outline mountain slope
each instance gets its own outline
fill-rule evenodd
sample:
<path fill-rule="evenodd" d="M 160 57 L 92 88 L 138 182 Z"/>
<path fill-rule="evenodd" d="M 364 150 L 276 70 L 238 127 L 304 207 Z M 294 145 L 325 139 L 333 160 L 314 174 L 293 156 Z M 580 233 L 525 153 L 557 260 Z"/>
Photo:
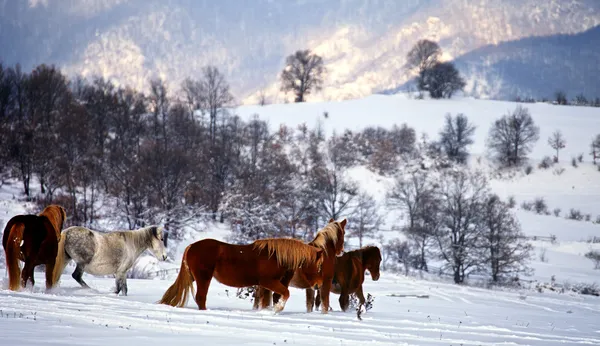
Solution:
<path fill-rule="evenodd" d="M 302 0 L 281 2 L 257 0 L 245 6 L 234 0 L 216 2 L 205 0 L 0 0 L 0 44 L 4 49 L 0 58 L 10 65 L 20 61 L 27 69 L 42 62 L 59 64 L 70 74 L 100 75 L 137 88 L 145 88 L 149 77 L 158 76 L 168 79 L 172 89 L 177 88 L 182 78 L 198 76 L 201 67 L 212 63 L 225 73 L 239 101 L 255 102 L 258 90 L 265 89 L 272 102 L 284 100 L 278 92 L 277 75 L 286 56 L 297 49 L 310 48 L 323 55 L 329 71 L 323 91 L 309 100 L 340 99 L 358 97 L 402 84 L 408 79 L 401 69 L 406 53 L 415 41 L 425 37 L 438 40 L 449 58 L 462 55 L 488 44 L 519 39 L 530 36 L 580 32 L 600 24 L 600 3 L 593 0 L 554 0 L 541 3 L 535 0 L 517 1 L 483 0 L 476 3 L 464 0 L 417 0 L 408 2 L 389 0 Z"/>

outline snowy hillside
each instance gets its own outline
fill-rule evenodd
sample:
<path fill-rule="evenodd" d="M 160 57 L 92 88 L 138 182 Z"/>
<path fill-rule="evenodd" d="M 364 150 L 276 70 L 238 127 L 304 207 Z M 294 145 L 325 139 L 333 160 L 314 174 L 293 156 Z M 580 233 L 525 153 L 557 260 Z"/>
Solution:
<path fill-rule="evenodd" d="M 442 127 L 445 114 L 463 113 L 477 126 L 469 166 L 489 172 L 492 189 L 504 199 L 513 196 L 516 200 L 515 214 L 536 250 L 531 265 L 536 272 L 520 290 L 485 289 L 467 285 L 454 285 L 446 278 L 430 274 L 421 278 L 415 273 L 407 277 L 385 270 L 377 283 L 365 278 L 365 291 L 375 298 L 372 308 L 359 321 L 353 311 L 340 313 L 336 295 L 332 297 L 334 311 L 327 315 L 305 313 L 304 292 L 293 288 L 285 310 L 275 317 L 271 311 L 252 311 L 252 302 L 235 297 L 236 290 L 212 281 L 207 302 L 208 311 L 199 311 L 191 299 L 184 310 L 155 304 L 176 277 L 171 273 L 163 280 L 130 280 L 128 297 L 116 297 L 110 293 L 115 280 L 83 274 L 93 290 L 82 290 L 71 277 L 72 267 L 68 267 L 62 278 L 61 287 L 47 294 L 39 284 L 32 292 L 8 292 L 5 276 L 0 283 L 0 333 L 7 344 L 41 345 L 46 344 L 105 345 L 107 341 L 136 345 L 151 342 L 174 342 L 178 344 L 253 345 L 364 345 L 496 345 L 502 343 L 521 345 L 587 344 L 600 345 L 596 317 L 600 310 L 600 298 L 571 292 L 570 287 L 579 284 L 600 284 L 592 262 L 583 255 L 591 249 L 600 250 L 600 244 L 587 242 L 591 237 L 600 237 L 600 225 L 593 222 L 600 213 L 600 172 L 588 155 L 590 142 L 600 131 L 600 108 L 525 104 L 540 129 L 540 138 L 530 156 L 533 171 L 528 176 L 523 170 L 498 176 L 486 157 L 485 141 L 491 122 L 516 108 L 517 103 L 475 100 L 471 98 L 436 101 L 410 99 L 404 95 L 385 96 L 377 95 L 361 99 L 338 102 L 240 107 L 235 112 L 247 120 L 256 113 L 276 130 L 280 124 L 294 126 L 305 123 L 311 128 L 319 122 L 327 135 L 347 129 L 360 130 L 367 126 L 389 127 L 405 123 L 434 139 Z M 385 195 L 392 178 L 379 175 L 362 166 L 353 168 L 348 173 L 380 203 L 380 212 L 386 216 L 383 235 L 387 241 L 402 236 L 391 228 L 404 222 L 382 204 Z M 228 233 L 226 224 L 212 224 L 206 232 L 189 233 L 181 244 L 170 242 L 172 258 L 160 268 L 179 268 L 183 247 L 191 242 L 208 237 L 226 239 Z M 3 226 L 12 215 L 24 212 L 26 208 L 12 196 L 18 197 L 18 186 L 0 186 L 0 217 Z M 550 169 L 539 169 L 537 165 L 543 157 L 554 155 L 546 140 L 558 128 L 562 131 L 568 144 L 560 153 L 561 162 Z M 543 197 L 551 210 L 561 208 L 560 215 L 539 215 L 523 209 L 522 203 Z M 592 216 L 590 221 L 569 220 L 564 217 L 572 207 Z M 571 158 L 584 153 L 583 162 L 573 168 Z M 147 255 L 140 261 L 152 264 L 151 256 Z M 43 273 L 37 272 L 37 282 L 42 282 Z M 349 247 L 356 247 L 356 240 L 349 240 Z M 551 235 L 557 236 L 555 243 L 547 240 Z M 369 239 L 368 243 L 380 244 L 378 239 Z M 471 285 L 478 285 L 475 277 Z"/>

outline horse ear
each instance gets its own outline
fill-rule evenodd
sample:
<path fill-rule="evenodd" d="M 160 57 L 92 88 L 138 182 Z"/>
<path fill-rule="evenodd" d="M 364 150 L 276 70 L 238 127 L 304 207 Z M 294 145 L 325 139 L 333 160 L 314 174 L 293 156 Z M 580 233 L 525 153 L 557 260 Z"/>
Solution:
<path fill-rule="evenodd" d="M 345 228 L 347 221 L 347 220 L 345 217 L 340 223 L 341 227 L 344 228 Z"/>
<path fill-rule="evenodd" d="M 331 219 L 327 222 L 330 223 L 336 221 L 332 218 L 329 218 Z"/>

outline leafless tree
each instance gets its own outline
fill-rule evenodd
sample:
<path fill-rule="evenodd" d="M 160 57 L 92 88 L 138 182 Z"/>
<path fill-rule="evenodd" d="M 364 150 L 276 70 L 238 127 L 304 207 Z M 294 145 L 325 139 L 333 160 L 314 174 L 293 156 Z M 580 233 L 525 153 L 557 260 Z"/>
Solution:
<path fill-rule="evenodd" d="M 556 160 L 558 163 L 559 157 L 559 151 L 564 148 L 565 148 L 566 144 L 566 142 L 560 130 L 558 130 L 553 133 L 551 137 L 548 138 L 548 143 L 551 147 L 552 149 L 556 150 Z"/>
<path fill-rule="evenodd" d="M 489 195 L 484 206 L 484 228 L 483 232 L 484 246 L 488 249 L 485 261 L 489 264 L 492 279 L 495 283 L 507 275 L 523 274 L 528 275 L 532 272 L 528 266 L 528 262 L 531 258 L 533 249 L 532 245 L 528 243 L 526 238 L 522 232 L 518 221 L 512 214 L 509 207 L 496 195 Z"/>
<path fill-rule="evenodd" d="M 307 96 L 314 90 L 320 90 L 323 80 L 323 76 L 325 69 L 323 61 L 321 57 L 313 53 L 309 50 L 300 50 L 286 58 L 285 67 L 281 74 L 281 90 L 285 92 L 293 92 L 295 96 L 295 102 L 305 102 Z"/>
<path fill-rule="evenodd" d="M 408 177 L 401 175 L 396 178 L 393 188 L 387 193 L 386 198 L 387 204 L 392 208 L 404 211 L 408 218 L 408 223 L 402 230 L 411 241 L 417 257 L 416 262 L 417 268 L 427 271 L 427 256 L 433 244 L 434 237 L 439 224 L 439 214 L 436 188 L 426 172 L 412 172 Z"/>
<path fill-rule="evenodd" d="M 518 105 L 514 111 L 510 114 L 505 115 L 501 118 L 495 121 L 490 129 L 487 141 L 487 146 L 501 163 L 509 166 L 513 166 L 521 164 L 539 138 L 539 127 L 535 125 L 528 109 Z"/>
<path fill-rule="evenodd" d="M 453 275 L 455 283 L 462 283 L 468 274 L 474 270 L 483 268 L 485 262 L 482 258 L 482 210 L 488 191 L 488 185 L 483 173 L 460 170 L 455 172 L 449 171 L 444 173 L 440 181 L 440 209 L 441 223 L 440 228 L 436 233 L 436 242 L 439 248 L 440 257 Z"/>
<path fill-rule="evenodd" d="M 437 63 L 440 56 L 442 52 L 441 49 L 437 43 L 426 39 L 418 41 L 408 53 L 406 58 L 407 60 L 406 67 L 409 69 L 416 69 L 418 73 L 430 68 Z"/>
<path fill-rule="evenodd" d="M 377 210 L 377 205 L 373 197 L 364 192 L 360 192 L 356 200 L 356 206 L 353 213 L 349 218 L 349 224 L 347 238 L 357 238 L 359 242 L 359 247 L 363 247 L 363 239 L 374 239 L 383 221 Z"/>
<path fill-rule="evenodd" d="M 444 128 L 440 133 L 440 143 L 447 156 L 452 160 L 458 163 L 464 164 L 469 156 L 467 147 L 473 144 L 473 136 L 476 128 L 473 124 L 469 123 L 468 118 L 462 113 L 453 118 L 450 114 L 446 115 Z"/>

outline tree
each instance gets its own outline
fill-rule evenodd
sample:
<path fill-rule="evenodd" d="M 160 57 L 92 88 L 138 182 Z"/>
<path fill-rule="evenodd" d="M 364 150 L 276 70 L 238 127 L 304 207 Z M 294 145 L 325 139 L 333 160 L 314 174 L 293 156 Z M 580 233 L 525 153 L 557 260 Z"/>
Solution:
<path fill-rule="evenodd" d="M 323 76 L 325 69 L 323 61 L 321 57 L 310 52 L 310 50 L 300 50 L 293 54 L 287 57 L 285 65 L 280 77 L 282 85 L 281 90 L 285 92 L 293 92 L 295 96 L 295 102 L 305 102 L 306 96 L 310 94 L 312 90 L 320 90 L 323 80 Z"/>
<path fill-rule="evenodd" d="M 411 246 L 415 249 L 416 263 L 416 268 L 428 271 L 426 258 L 439 224 L 438 209 L 438 202 L 435 187 L 427 173 L 422 173 L 417 171 L 411 173 L 409 176 L 399 175 L 396 179 L 392 188 L 386 195 L 387 204 L 392 208 L 401 210 L 405 212 L 408 218 L 408 223 L 402 230 L 411 241 Z"/>
<path fill-rule="evenodd" d="M 443 98 L 451 98 L 454 93 L 461 90 L 465 87 L 466 83 L 452 62 L 438 62 L 431 67 L 424 70 L 419 74 L 418 84 L 419 90 L 424 90 L 429 92 L 431 97 L 436 99 Z"/>
<path fill-rule="evenodd" d="M 596 159 L 600 158 L 600 134 L 598 134 L 592 142 L 591 145 L 591 153 L 589 153 L 593 156 L 593 160 L 594 164 L 596 163 Z"/>
<path fill-rule="evenodd" d="M 505 115 L 494 122 L 489 131 L 487 142 L 487 146 L 501 163 L 510 166 L 515 166 L 521 164 L 539 138 L 539 127 L 535 125 L 528 109 L 518 105 L 514 111 L 510 114 Z"/>
<path fill-rule="evenodd" d="M 376 202 L 373 197 L 364 192 L 360 192 L 357 198 L 357 205 L 352 216 L 349 217 L 349 224 L 352 225 L 348 230 L 347 238 L 357 238 L 359 242 L 359 247 L 363 247 L 363 239 L 368 238 L 374 238 L 379 230 L 379 228 L 383 222 L 382 217 L 378 214 Z"/>
<path fill-rule="evenodd" d="M 531 272 L 527 262 L 531 257 L 533 248 L 524 235 L 516 218 L 512 215 L 509 207 L 496 195 L 490 195 L 485 202 L 484 209 L 484 229 L 483 233 L 484 245 L 487 249 L 486 261 L 489 265 L 491 275 L 494 282 L 499 281 L 503 276 L 523 273 L 527 275 Z"/>
<path fill-rule="evenodd" d="M 473 172 L 466 170 L 444 172 L 440 180 L 440 227 L 436 234 L 436 243 L 438 247 L 440 257 L 445 263 L 444 268 L 449 269 L 453 276 L 455 283 L 462 283 L 468 274 L 475 270 L 482 268 L 485 263 L 481 254 L 482 245 L 481 241 L 482 229 L 482 210 L 489 188 L 485 176 L 479 171 Z"/>
<path fill-rule="evenodd" d="M 556 159 L 558 163 L 559 157 L 559 151 L 564 148 L 565 148 L 566 144 L 566 142 L 560 130 L 558 130 L 553 133 L 551 137 L 548 138 L 548 143 L 551 147 L 552 149 L 556 150 Z"/>
<path fill-rule="evenodd" d="M 563 91 L 557 91 L 555 94 L 555 100 L 557 104 L 562 105 L 567 105 L 568 103 L 567 96 L 565 92 Z"/>
<path fill-rule="evenodd" d="M 461 164 L 465 164 L 469 154 L 468 153 L 467 146 L 474 144 L 473 137 L 476 128 L 473 124 L 469 123 L 468 118 L 462 113 L 453 118 L 450 114 L 446 115 L 444 128 L 440 133 L 440 142 L 443 150 L 450 159 Z"/>
<path fill-rule="evenodd" d="M 442 53 L 441 49 L 437 43 L 429 40 L 424 39 L 418 41 L 408 53 L 406 58 L 407 62 L 406 67 L 411 70 L 416 69 L 419 74 L 435 65 L 438 61 Z"/>

